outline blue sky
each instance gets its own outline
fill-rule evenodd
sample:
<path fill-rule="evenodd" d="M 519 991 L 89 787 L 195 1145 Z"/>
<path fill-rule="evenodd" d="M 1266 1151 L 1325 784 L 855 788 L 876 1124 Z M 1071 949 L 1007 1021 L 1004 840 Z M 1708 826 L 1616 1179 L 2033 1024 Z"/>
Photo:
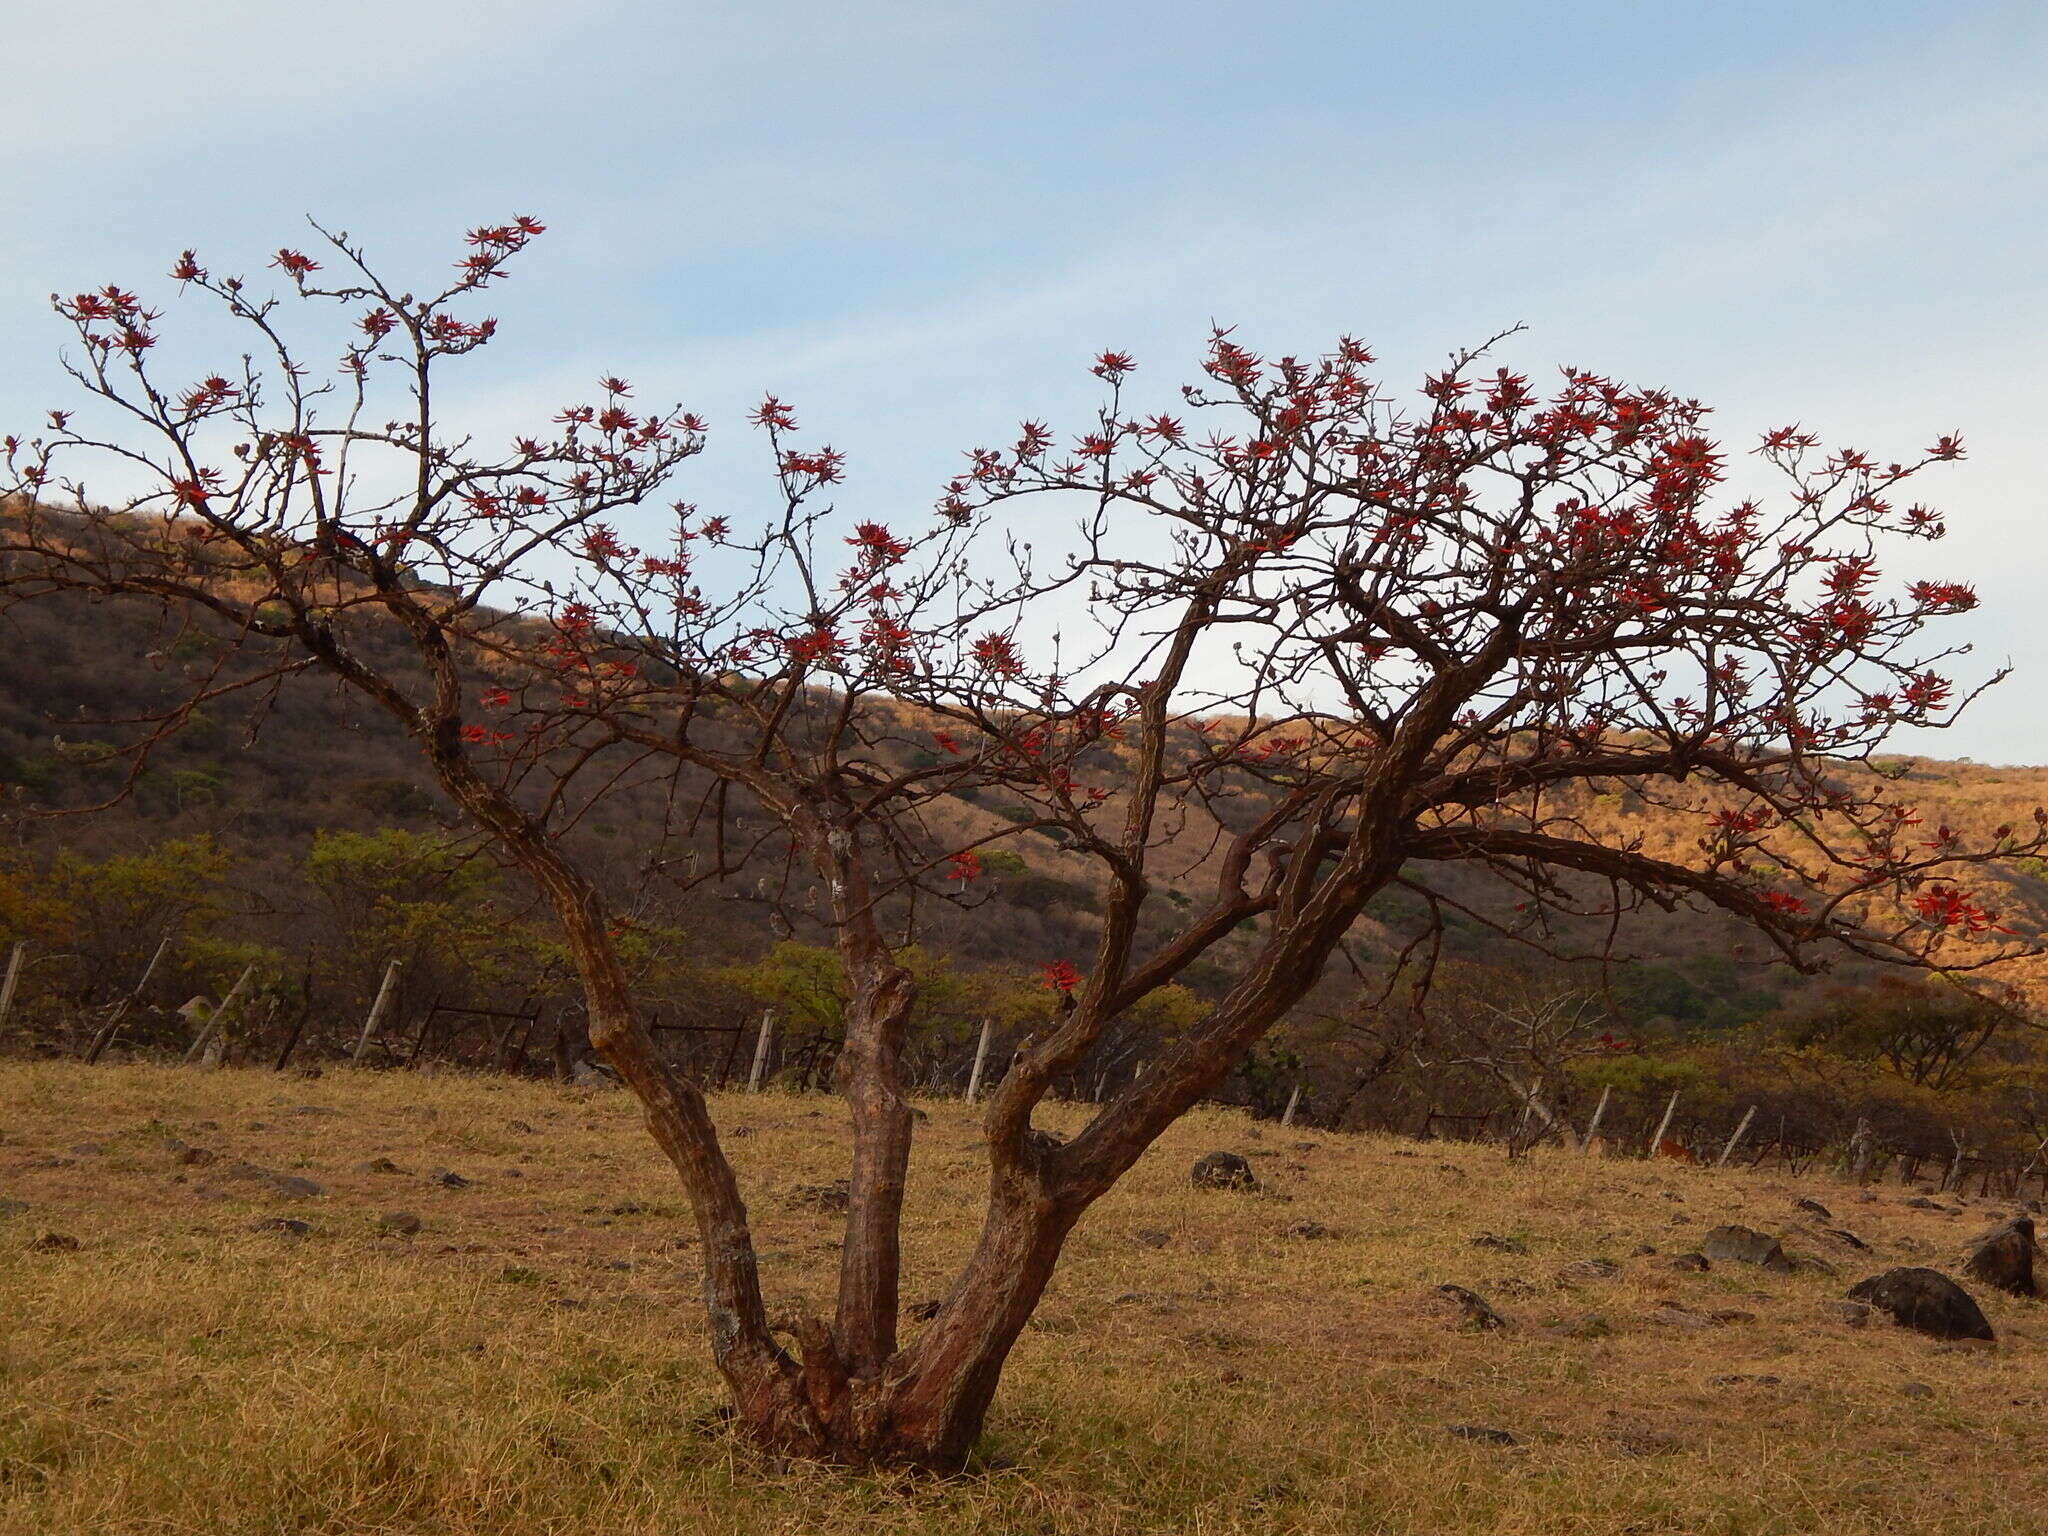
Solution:
<path fill-rule="evenodd" d="M 1535 4 L 722 4 L 189 0 L 177 5 L 75 2 L 9 18 L 10 100 L 0 180 L 0 423 L 13 430 L 65 398 L 47 293 L 115 279 L 169 296 L 159 273 L 190 243 L 217 269 L 254 272 L 313 215 L 350 230 L 394 269 L 439 274 L 468 225 L 533 211 L 552 228 L 495 302 L 506 327 L 466 407 L 481 425 L 545 415 L 610 370 L 713 417 L 716 445 L 688 491 L 708 509 L 743 510 L 763 481 L 741 411 L 771 388 L 853 460 L 845 502 L 888 515 L 921 512 L 962 449 L 1030 415 L 1072 422 L 1095 398 L 1085 359 L 1106 345 L 1131 350 L 1162 391 L 1189 369 L 1213 317 L 1266 351 L 1315 351 L 1346 330 L 1372 341 L 1398 377 L 1518 321 L 1509 360 L 1537 369 L 1568 361 L 1710 400 L 1731 444 L 1790 419 L 1889 457 L 1960 428 L 1973 457 L 1928 485 L 1955 528 L 1911 573 L 1976 581 L 1985 607 L 1955 627 L 2016 676 L 1924 751 L 2048 763 L 2048 489 L 2035 471 L 2048 404 L 2040 360 L 2048 299 L 2048 7 L 2033 3 Z"/>

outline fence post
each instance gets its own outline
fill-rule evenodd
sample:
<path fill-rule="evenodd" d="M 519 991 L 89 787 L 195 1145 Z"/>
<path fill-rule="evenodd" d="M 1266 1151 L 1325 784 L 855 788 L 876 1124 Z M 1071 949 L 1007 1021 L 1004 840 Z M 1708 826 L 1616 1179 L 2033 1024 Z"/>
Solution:
<path fill-rule="evenodd" d="M 1611 1084 L 1603 1086 L 1602 1093 L 1585 1133 L 1581 1140 L 1580 1149 L 1582 1153 L 1587 1151 L 1601 1124 L 1611 1097 Z"/>
<path fill-rule="evenodd" d="M 401 969 L 401 961 L 395 957 L 389 960 L 380 987 L 351 1056 L 351 1065 L 359 1065 L 372 1038 L 382 1026 L 391 1001 L 395 994 L 397 982 Z"/>
<path fill-rule="evenodd" d="M 188 1065 L 199 1059 L 201 1054 L 216 1036 L 223 1034 L 227 1022 L 245 987 L 257 969 L 253 963 L 246 967 L 219 1006 L 214 1010 L 192 1043 L 182 1061 Z"/>
<path fill-rule="evenodd" d="M 1280 1125 L 1284 1128 L 1291 1126 L 1303 1091 L 1302 1083 L 1298 1080 L 1294 1086 L 1280 1121 Z"/>
<path fill-rule="evenodd" d="M 1662 1144 L 1672 1121 L 1679 1098 L 1679 1090 L 1674 1090 L 1657 1129 L 1651 1138 L 1644 1157 L 1653 1159 Z"/>
<path fill-rule="evenodd" d="M 171 942 L 171 935 L 167 933 L 160 942 L 135 989 L 121 1001 L 93 1039 L 84 1058 L 87 1064 L 94 1064 L 112 1041 L 131 1006 L 139 999 Z"/>
<path fill-rule="evenodd" d="M 965 1096 L 966 1101 L 971 1103 L 977 1099 L 991 1043 L 992 1027 L 992 1017 L 983 1017 L 977 1047 Z"/>
<path fill-rule="evenodd" d="M 769 1008 L 764 1010 L 759 1030 L 748 1086 L 749 1093 L 759 1093 L 773 1038 L 775 1009 Z"/>
<path fill-rule="evenodd" d="M 1748 1129 L 1756 1113 L 1756 1105 L 1751 1105 L 1726 1144 L 1715 1166 L 1718 1168 L 1725 1165 L 1734 1149 Z"/>
<path fill-rule="evenodd" d="M 13 946 L 6 970 L 4 981 L 0 981 L 0 1030 L 4 1028 L 10 1012 L 27 948 L 27 939 L 17 941 Z"/>

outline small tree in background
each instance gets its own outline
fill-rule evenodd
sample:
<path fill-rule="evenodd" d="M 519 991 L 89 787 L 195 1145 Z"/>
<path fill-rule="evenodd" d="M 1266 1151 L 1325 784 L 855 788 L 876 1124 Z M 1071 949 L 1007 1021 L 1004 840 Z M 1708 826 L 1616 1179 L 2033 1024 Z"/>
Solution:
<path fill-rule="evenodd" d="M 194 688 L 184 710 L 318 666 L 363 694 L 418 743 L 446 795 L 548 899 L 584 989 L 594 1045 L 629 1084 L 691 1198 L 703 1244 L 711 1345 L 744 1429 L 767 1444 L 848 1462 L 960 1466 L 1075 1222 L 1305 995 L 1377 893 L 1403 888 L 1430 917 L 1408 955 L 1426 964 L 1459 898 L 1438 872 L 1463 865 L 1520 892 L 1513 936 L 1553 952 L 1645 905 L 1709 904 L 1757 928 L 1800 966 L 1839 948 L 1906 965 L 1975 963 L 1957 945 L 2000 936 L 1958 871 L 2042 847 L 2040 827 L 1977 839 L 1921 827 L 1880 778 L 1854 768 L 1896 726 L 1948 719 L 1954 690 L 1917 639 L 1928 621 L 1971 604 L 1966 587 L 1932 580 L 1880 597 L 1877 543 L 1939 533 L 1939 517 L 1898 497 L 1923 464 L 1960 455 L 1952 438 L 1912 465 L 1884 465 L 1785 430 L 1763 449 L 1791 483 L 1782 505 L 1714 505 L 1723 462 L 1694 403 L 1570 371 L 1551 395 L 1466 356 L 1399 410 L 1350 341 L 1322 359 L 1267 364 L 1222 334 L 1177 410 L 1212 417 L 1207 432 L 1124 404 L 1130 358 L 1099 358 L 1111 401 L 1070 443 L 1032 422 L 1009 449 L 975 451 L 925 528 L 839 521 L 819 497 L 843 472 L 839 453 L 798 445 L 787 405 L 761 405 L 780 493 L 756 526 L 675 504 L 658 548 L 633 548 L 614 515 L 647 505 L 704 440 L 696 416 L 647 408 L 616 378 L 495 454 L 445 425 L 441 376 L 495 332 L 473 303 L 541 227 L 524 219 L 477 230 L 451 284 L 424 300 L 380 280 L 345 236 L 275 258 L 295 296 L 354 318 L 338 376 L 323 384 L 285 341 L 279 305 L 183 256 L 171 275 L 224 306 L 257 346 L 237 370 L 160 383 L 155 311 L 119 287 L 58 301 L 84 347 L 73 376 L 125 425 L 100 431 L 58 412 L 41 438 L 6 441 L 17 494 L 0 536 L 7 597 L 75 590 L 137 599 L 242 636 L 236 659 Z M 745 1207 L 700 1091 L 654 1048 L 599 881 L 559 836 L 609 786 L 653 779 L 689 789 L 721 835 L 704 881 L 751 873 L 759 900 L 815 905 L 843 973 L 838 1083 L 851 1111 L 851 1200 L 834 1315 L 768 1318 Z M 904 1050 L 915 986 L 904 956 L 918 903 L 971 891 L 984 841 L 933 832 L 937 802 L 993 788 L 1017 802 L 1001 833 L 1043 828 L 1098 866 L 1107 889 L 1092 955 L 1046 957 L 1047 1019 L 1019 1047 L 988 1103 L 989 1201 L 982 1233 L 936 1316 L 907 1343 L 898 1334 L 901 1205 L 912 1131 Z M 1163 1030 L 1147 1066 L 1066 1143 L 1033 1126 L 1036 1106 L 1116 1029 L 1150 1014 Z M 1588 832 L 1564 791 L 1620 782 L 1698 820 L 1697 848 L 1678 858 Z M 1029 496 L 1078 505 L 1073 553 L 1050 570 L 978 538 Z M 1228 957 L 1234 977 L 1220 1000 L 1192 1010 L 1159 999 L 1195 966 Z M 115 507 L 91 495 L 70 465 L 97 458 L 143 483 Z M 1196 864 L 1211 894 L 1181 911 L 1150 904 L 1162 877 Z M 410 642 L 406 671 L 373 666 L 353 639 L 375 623 Z M 1051 650 L 1044 634 L 1058 620 L 1091 638 Z"/>

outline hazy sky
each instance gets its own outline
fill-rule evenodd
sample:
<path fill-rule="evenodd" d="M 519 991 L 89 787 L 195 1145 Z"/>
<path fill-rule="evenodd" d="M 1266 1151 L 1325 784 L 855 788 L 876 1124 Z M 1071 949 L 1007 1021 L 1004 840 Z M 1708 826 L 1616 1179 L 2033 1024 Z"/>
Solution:
<path fill-rule="evenodd" d="M 2048 492 L 2034 473 L 2048 401 L 2041 379 L 2048 285 L 2048 13 L 2039 0 L 1827 3 L 1210 4 L 604 3 L 194 0 L 25 6 L 5 20 L 10 93 L 0 134 L 0 426 L 15 430 L 65 399 L 47 293 L 114 280 L 169 298 L 168 262 L 190 244 L 218 271 L 258 272 L 277 245 L 302 242 L 308 213 L 350 230 L 397 270 L 439 275 L 468 225 L 532 211 L 552 229 L 493 302 L 506 327 L 468 407 L 482 423 L 549 413 L 610 370 L 713 416 L 716 447 L 689 492 L 709 509 L 744 511 L 764 461 L 738 418 L 767 389 L 797 402 L 807 431 L 851 453 L 848 504 L 920 514 L 961 450 L 1032 414 L 1070 423 L 1096 397 L 1085 359 L 1106 345 L 1136 352 L 1144 380 L 1164 390 L 1188 370 L 1214 317 L 1262 350 L 1314 352 L 1349 330 L 1406 376 L 1513 322 L 1529 326 L 1508 357 L 1533 369 L 1569 362 L 1709 400 L 1731 445 L 1790 419 L 1890 458 L 1960 428 L 1973 456 L 1926 485 L 1955 528 L 1910 573 L 1975 581 L 1985 603 L 1966 625 L 1981 668 L 2012 661 L 2016 676 L 1925 751 L 2048 763 Z"/>

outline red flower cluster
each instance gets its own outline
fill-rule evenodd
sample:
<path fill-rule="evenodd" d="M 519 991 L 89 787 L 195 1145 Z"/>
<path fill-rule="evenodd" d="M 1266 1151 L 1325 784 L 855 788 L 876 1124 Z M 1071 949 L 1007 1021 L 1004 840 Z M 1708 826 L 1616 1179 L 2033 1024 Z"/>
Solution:
<path fill-rule="evenodd" d="M 1041 985 L 1047 989 L 1070 995 L 1081 982 L 1083 978 L 1072 962 L 1063 959 L 1045 963 L 1041 968 Z"/>

